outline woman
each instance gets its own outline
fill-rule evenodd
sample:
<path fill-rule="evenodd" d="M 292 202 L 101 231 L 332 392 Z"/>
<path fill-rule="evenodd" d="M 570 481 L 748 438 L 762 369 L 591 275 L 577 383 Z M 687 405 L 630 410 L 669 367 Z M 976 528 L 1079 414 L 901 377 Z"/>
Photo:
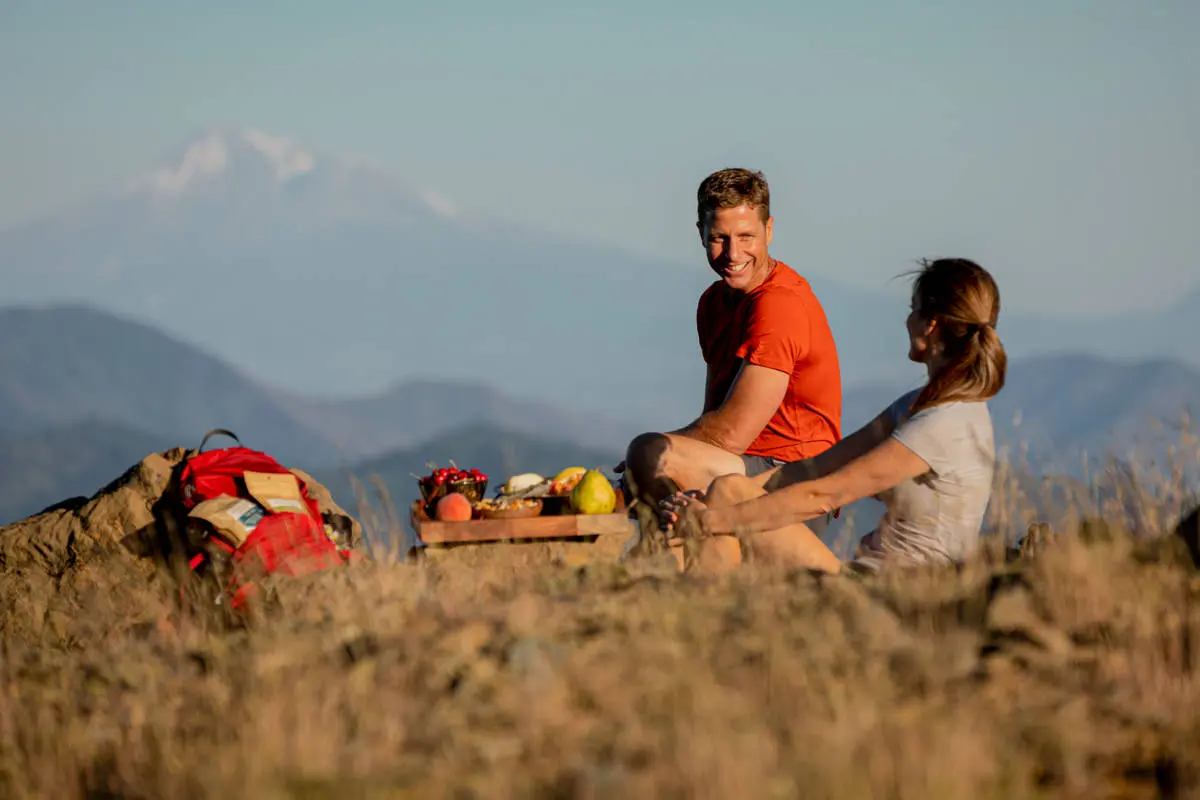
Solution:
<path fill-rule="evenodd" d="M 779 564 L 838 572 L 842 563 L 803 522 L 867 497 L 877 497 L 887 508 L 877 528 L 861 540 L 852 564 L 873 571 L 889 564 L 960 563 L 978 549 L 980 529 L 991 491 L 994 468 L 994 438 L 987 401 L 1005 385 L 1006 355 L 995 330 L 1000 306 L 999 292 L 989 272 L 966 258 L 924 261 L 913 284 L 911 312 L 907 320 L 910 359 L 927 366 L 927 385 L 900 397 L 868 424 L 817 457 L 783 466 L 754 478 L 728 474 L 714 481 L 706 494 L 680 493 L 662 502 L 662 516 L 685 570 L 722 571 L 740 564 L 744 556 Z M 683 538 L 696 543 L 685 558 L 680 551 Z"/>

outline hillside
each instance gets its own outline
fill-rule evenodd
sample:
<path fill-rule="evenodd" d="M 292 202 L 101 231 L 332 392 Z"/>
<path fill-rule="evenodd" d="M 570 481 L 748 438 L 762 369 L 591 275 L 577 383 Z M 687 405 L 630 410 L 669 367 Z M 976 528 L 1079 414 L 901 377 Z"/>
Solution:
<path fill-rule="evenodd" d="M 217 625 L 213 606 L 190 613 L 166 585 L 149 581 L 113 556 L 84 556 L 71 581 L 40 573 L 59 592 L 37 606 L 15 592 L 0 634 L 8 696 L 0 706 L 0 796 L 21 798 L 170 797 L 750 798 L 771 797 L 1021 798 L 1194 797 L 1200 787 L 1200 682 L 1190 648 L 1200 630 L 1200 580 L 1186 552 L 1106 541 L 1093 535 L 1062 536 L 1031 561 L 918 572 L 891 580 L 748 568 L 724 579 L 679 575 L 657 562 L 576 566 L 503 558 L 415 565 L 378 562 L 283 582 L 273 607 L 232 631 Z M 124 578 L 99 591 L 93 576 L 101 570 Z"/>
<path fill-rule="evenodd" d="M 358 460 L 407 445 L 458 426 L 484 422 L 594 445 L 633 436 L 632 427 L 595 414 L 512 396 L 477 382 L 440 380 L 402 381 L 380 395 L 326 399 L 303 397 L 266 386 L 200 348 L 147 325 L 84 306 L 45 307 L 0 309 L 0 432 L 33 436 L 40 430 L 96 419 L 149 432 L 180 445 L 196 445 L 205 431 L 218 426 L 235 430 L 247 445 L 269 451 L 304 468 Z"/>
<path fill-rule="evenodd" d="M 1180 363 L 1161 359 L 1131 362 L 1075 355 L 1049 357 L 1014 364 L 1013 381 L 1020 391 L 997 401 L 997 413 L 1013 419 L 1013 435 L 1058 446 L 1111 447 L 1118 450 L 1137 447 L 1142 439 L 1149 443 L 1158 439 L 1153 426 L 1180 424 L 1186 414 L 1194 422 L 1200 419 L 1200 371 Z M 1178 440 L 1178 434 L 1167 430 L 1160 435 Z"/>
<path fill-rule="evenodd" d="M 205 432 L 218 426 L 233 429 L 253 446 L 271 450 L 303 467 L 328 462 L 333 454 L 329 443 L 281 413 L 267 392 L 228 364 L 150 326 L 81 306 L 0 309 L 0 429 L 23 433 L 90 420 L 101 420 L 175 439 L 181 444 L 197 445 Z"/>
<path fill-rule="evenodd" d="M 282 392 L 276 395 L 280 405 L 293 418 L 337 443 L 340 450 L 363 458 L 377 456 L 447 431 L 473 424 L 484 424 L 533 435 L 549 435 L 592 447 L 603 447 L 617 441 L 627 441 L 640 432 L 635 424 L 546 402 L 514 397 L 491 386 L 472 381 L 417 378 L 403 381 L 376 395 L 341 399 L 312 399 Z"/>

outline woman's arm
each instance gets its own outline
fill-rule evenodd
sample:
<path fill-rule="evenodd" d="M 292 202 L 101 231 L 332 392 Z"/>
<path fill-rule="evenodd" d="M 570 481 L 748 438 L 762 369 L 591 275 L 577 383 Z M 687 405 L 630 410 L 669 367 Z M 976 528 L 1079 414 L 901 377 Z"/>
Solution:
<path fill-rule="evenodd" d="M 898 440 L 889 437 L 865 454 L 836 469 L 830 474 L 814 480 L 792 484 L 770 493 L 732 506 L 703 509 L 698 520 L 702 531 L 708 535 L 738 535 L 776 529 L 805 521 L 893 487 L 907 479 L 914 478 L 929 471 L 929 464 Z"/>
<path fill-rule="evenodd" d="M 895 424 L 889 409 L 885 409 L 872 420 L 825 451 L 813 457 L 781 466 L 756 476 L 753 480 L 769 493 L 797 483 L 812 481 L 831 474 L 869 452 L 888 438 L 895 429 Z"/>

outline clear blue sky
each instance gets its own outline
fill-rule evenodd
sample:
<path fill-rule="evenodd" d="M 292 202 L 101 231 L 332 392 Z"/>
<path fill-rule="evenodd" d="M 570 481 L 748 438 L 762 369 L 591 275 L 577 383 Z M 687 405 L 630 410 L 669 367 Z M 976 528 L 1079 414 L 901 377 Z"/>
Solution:
<path fill-rule="evenodd" d="M 772 183 L 777 229 L 775 252 L 804 271 L 877 287 L 920 255 L 971 255 L 1003 275 L 1009 308 L 1102 312 L 1159 306 L 1200 283 L 1200 8 L 1198 0 L 1071 0 L 685 3 L 609 2 L 577 10 L 555 2 L 176 2 L 0 0 L 0 227 L 27 221 L 148 169 L 203 127 L 232 124 L 287 135 L 321 152 L 369 158 L 463 206 L 693 264 L 700 257 L 692 226 L 695 185 L 710 169 L 736 164 L 762 168 Z"/>

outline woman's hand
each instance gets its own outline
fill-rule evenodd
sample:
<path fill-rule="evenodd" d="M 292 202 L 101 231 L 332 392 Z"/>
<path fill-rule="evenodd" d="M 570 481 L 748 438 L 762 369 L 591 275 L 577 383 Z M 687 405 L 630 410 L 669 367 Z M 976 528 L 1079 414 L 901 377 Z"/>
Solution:
<path fill-rule="evenodd" d="M 863 536 L 860 540 L 853 554 L 853 558 L 860 558 L 880 554 L 879 543 L 879 532 L 875 530 Z"/>
<path fill-rule="evenodd" d="M 677 537 L 681 531 L 685 536 L 690 532 L 700 532 L 698 515 L 708 509 L 703 500 L 704 494 L 697 490 L 690 490 L 685 492 L 679 492 L 659 502 L 660 516 L 664 524 L 664 530 L 668 532 L 676 532 Z"/>

